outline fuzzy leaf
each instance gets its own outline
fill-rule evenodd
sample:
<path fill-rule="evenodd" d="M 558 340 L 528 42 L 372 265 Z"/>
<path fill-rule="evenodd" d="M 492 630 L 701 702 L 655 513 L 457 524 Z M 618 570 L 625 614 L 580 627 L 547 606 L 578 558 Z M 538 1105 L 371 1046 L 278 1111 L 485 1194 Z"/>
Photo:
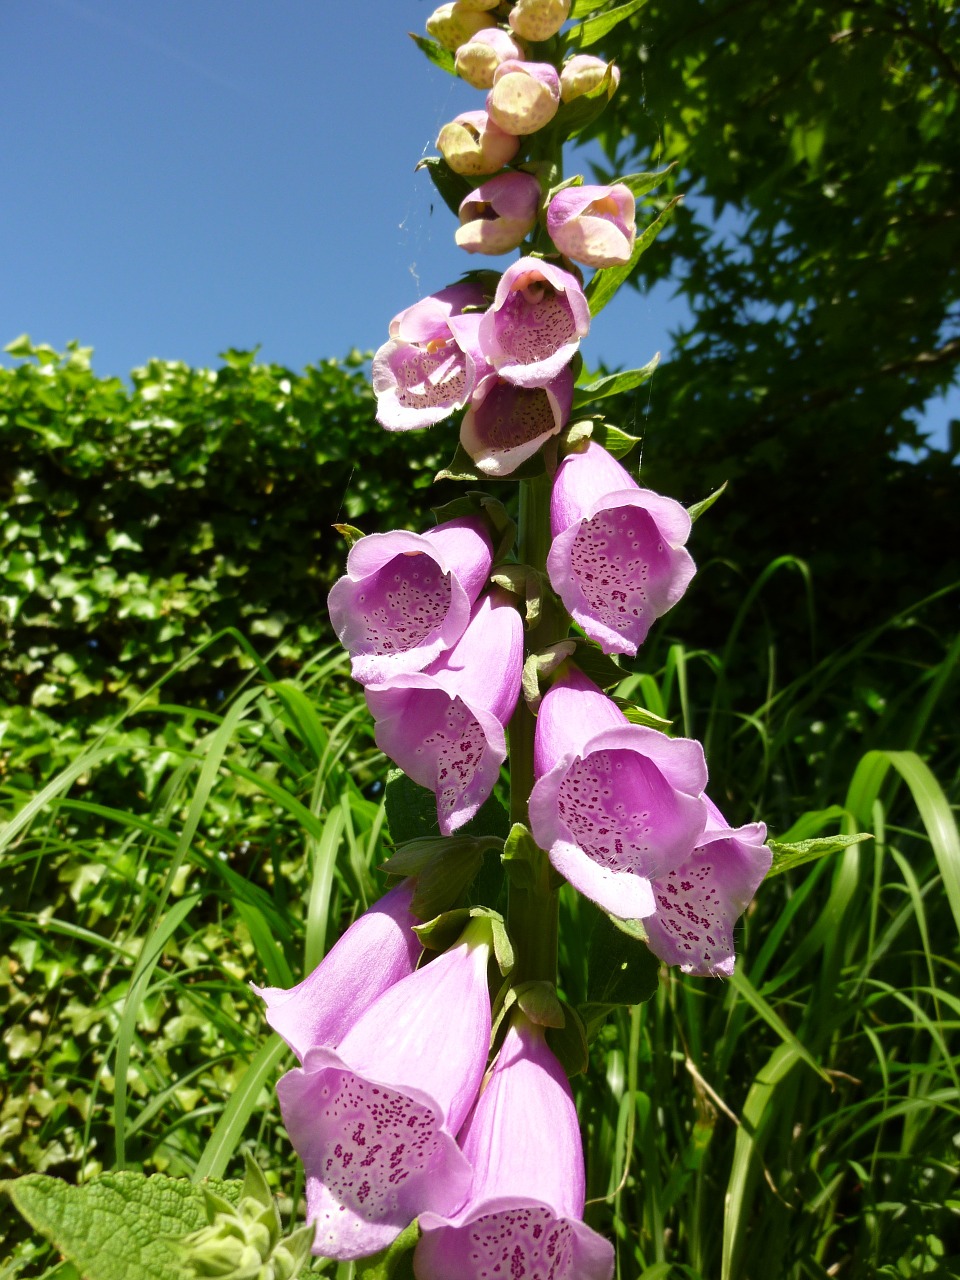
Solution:
<path fill-rule="evenodd" d="M 239 1201 L 242 1184 L 238 1181 L 211 1180 L 199 1186 L 185 1179 L 125 1171 L 100 1174 L 78 1187 L 48 1175 L 31 1174 L 0 1184 L 24 1218 L 79 1270 L 85 1280 L 185 1280 L 178 1240 L 208 1225 L 204 1185 L 233 1204 Z"/>
<path fill-rule="evenodd" d="M 383 1251 L 355 1262 L 353 1273 L 355 1280 L 413 1280 L 412 1255 L 420 1235 L 418 1223 L 414 1221 Z"/>

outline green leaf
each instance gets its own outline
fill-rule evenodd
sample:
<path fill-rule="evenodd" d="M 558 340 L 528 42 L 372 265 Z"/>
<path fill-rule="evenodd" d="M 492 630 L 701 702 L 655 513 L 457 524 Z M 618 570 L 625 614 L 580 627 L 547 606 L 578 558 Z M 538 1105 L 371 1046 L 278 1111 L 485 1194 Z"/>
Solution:
<path fill-rule="evenodd" d="M 589 1056 L 587 1030 L 580 1016 L 570 1005 L 562 1001 L 562 1009 L 564 1016 L 564 1025 L 560 1028 L 548 1027 L 546 1034 L 547 1043 L 560 1062 L 568 1078 L 586 1072 L 589 1066 Z"/>
<path fill-rule="evenodd" d="M 642 941 L 624 931 L 625 922 L 613 919 L 605 913 L 600 913 L 590 939 L 587 992 L 587 1006 L 635 1005 L 649 1000 L 656 992 L 659 980 L 659 961 Z"/>
<path fill-rule="evenodd" d="M 724 483 L 706 498 L 692 505 L 686 510 L 692 522 L 694 522 L 712 506 L 720 497 L 724 492 L 727 486 L 727 482 L 725 480 Z"/>
<path fill-rule="evenodd" d="M 33 345 L 28 334 L 23 333 L 4 347 L 4 351 L 8 354 L 16 358 L 28 358 L 34 351 Z"/>
<path fill-rule="evenodd" d="M 408 32 L 409 36 L 430 61 L 442 70 L 456 76 L 455 59 L 453 53 L 445 48 L 437 42 L 413 32 Z"/>
<path fill-rule="evenodd" d="M 628 187 L 635 198 L 639 199 L 661 184 L 663 180 L 676 166 L 676 162 L 672 162 L 665 168 L 657 172 L 649 172 L 626 175 L 618 178 L 617 182 Z"/>
<path fill-rule="evenodd" d="M 570 30 L 566 37 L 568 47 L 581 50 L 594 44 L 620 23 L 641 9 L 648 0 L 628 0 L 623 4 L 586 19 L 578 26 Z"/>
<path fill-rule="evenodd" d="M 375 1255 L 355 1262 L 353 1273 L 355 1280 L 413 1280 L 412 1262 L 412 1252 L 416 1245 L 420 1235 L 418 1223 L 414 1220 L 393 1242 L 388 1248 Z"/>
<path fill-rule="evenodd" d="M 773 861 L 766 879 L 807 863 L 840 851 L 850 846 L 872 839 L 872 834 L 862 832 L 854 834 L 807 839 L 793 843 L 785 843 L 769 840 L 768 845 L 773 853 Z"/>
<path fill-rule="evenodd" d="M 548 864 L 546 853 L 537 846 L 527 827 L 521 823 L 514 823 L 503 847 L 502 859 L 511 882 L 518 887 L 535 891 L 543 882 Z"/>
<path fill-rule="evenodd" d="M 492 836 L 479 838 L 458 835 L 451 837 L 426 838 L 408 842 L 381 868 L 391 874 L 416 875 L 417 881 L 412 906 L 413 913 L 419 920 L 429 920 L 452 908 L 466 891 L 477 875 L 488 851 L 502 848 L 502 840 Z"/>
<path fill-rule="evenodd" d="M 637 239 L 629 263 L 619 266 L 600 269 L 594 274 L 585 291 L 589 303 L 591 316 L 596 316 L 609 302 L 622 284 L 626 281 L 642 255 L 671 218 L 676 207 L 682 201 L 682 196 L 676 196 L 669 201 L 659 214 Z"/>
<path fill-rule="evenodd" d="M 459 215 L 459 207 L 463 200 L 474 188 L 470 180 L 454 172 L 442 157 L 425 157 L 416 165 L 416 169 L 426 169 L 430 176 L 441 198 L 454 215 Z"/>
<path fill-rule="evenodd" d="M 488 923 L 490 930 L 490 938 L 494 954 L 502 974 L 507 975 L 514 966 L 514 952 L 501 914 L 490 908 L 479 906 L 448 911 L 413 928 L 425 946 L 432 950 L 443 951 L 456 944 L 464 931 L 472 921 L 482 920 Z"/>
<path fill-rule="evenodd" d="M 646 365 L 641 368 L 618 372 L 575 388 L 573 404 L 574 411 L 593 401 L 633 390 L 647 382 L 653 374 L 660 362 L 659 351 Z"/>
<path fill-rule="evenodd" d="M 127 1171 L 100 1174 L 78 1187 L 44 1174 L 31 1174 L 0 1184 L 25 1219 L 79 1269 L 85 1280 L 183 1280 L 184 1274 L 178 1240 L 208 1225 L 204 1187 L 183 1179 Z M 234 1205 L 240 1200 L 241 1182 L 213 1180 L 205 1185 Z"/>
<path fill-rule="evenodd" d="M 348 549 L 352 547 L 358 540 L 365 536 L 363 531 L 350 524 L 338 523 L 332 526 L 344 539 L 347 543 Z"/>

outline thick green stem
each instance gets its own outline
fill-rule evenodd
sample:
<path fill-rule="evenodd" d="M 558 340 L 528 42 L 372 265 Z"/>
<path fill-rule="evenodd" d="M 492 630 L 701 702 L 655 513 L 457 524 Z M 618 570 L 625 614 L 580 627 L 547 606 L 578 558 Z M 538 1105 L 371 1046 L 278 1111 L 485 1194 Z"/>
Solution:
<path fill-rule="evenodd" d="M 535 980 L 556 981 L 558 930 L 558 894 L 551 884 L 551 870 L 546 856 L 542 851 L 538 859 L 512 874 L 509 887 L 508 927 L 517 955 L 516 982 Z M 550 542 L 549 508 L 551 479 L 545 474 L 520 483 L 519 557 L 522 562 L 543 573 Z M 534 782 L 534 749 L 535 718 L 521 697 L 510 724 L 511 822 L 528 824 L 527 802 Z M 538 624 L 527 633 L 526 655 L 561 637 L 562 619 L 552 598 L 544 600 Z"/>

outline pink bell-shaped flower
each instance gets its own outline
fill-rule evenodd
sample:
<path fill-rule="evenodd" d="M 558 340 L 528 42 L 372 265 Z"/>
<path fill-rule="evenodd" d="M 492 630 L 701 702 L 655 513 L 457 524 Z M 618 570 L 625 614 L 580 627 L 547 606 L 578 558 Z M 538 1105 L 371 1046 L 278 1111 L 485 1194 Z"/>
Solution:
<path fill-rule="evenodd" d="M 569 16 L 572 0 L 516 0 L 508 16 L 509 23 L 514 32 L 523 39 L 535 42 L 547 40 L 558 32 Z"/>
<path fill-rule="evenodd" d="M 416 1280 L 511 1280 L 610 1280 L 614 1266 L 613 1246 L 582 1222 L 585 1177 L 581 1138 L 573 1097 L 562 1069 L 545 1042 L 543 1031 L 521 1015 L 514 1019 L 487 1082 L 460 1135 L 463 1153 L 474 1169 L 467 1203 L 452 1217 L 428 1212 L 420 1216 L 421 1237 L 413 1258 Z"/>
<path fill-rule="evenodd" d="M 551 583 L 574 620 L 605 652 L 635 655 L 655 620 L 680 600 L 695 572 L 694 562 L 684 547 L 692 526 L 689 515 L 677 501 L 640 488 L 628 473 L 601 445 L 589 440 L 585 451 L 568 454 L 558 470 L 551 496 L 551 528 L 553 540 L 546 564 Z"/>
<path fill-rule="evenodd" d="M 302 1066 L 283 1075 L 277 1086 L 284 1125 L 305 1167 L 308 1221 L 315 1224 L 314 1254 L 343 1260 L 366 1256 L 386 1247 L 419 1214 L 429 1211 L 447 1216 L 458 1211 L 469 1189 L 472 1169 L 454 1139 L 476 1098 L 489 1050 L 491 1016 L 486 970 L 491 950 L 491 928 L 488 919 L 474 919 L 454 948 L 390 987 L 355 1022 L 336 1049 L 311 1048 Z"/>
<path fill-rule="evenodd" d="M 328 594 L 328 608 L 333 628 L 351 657 L 352 676 L 362 684 L 378 683 L 400 673 L 422 670 L 458 640 L 468 624 L 473 607 L 491 572 L 492 546 L 485 520 L 480 516 L 455 519 L 419 535 L 402 529 L 363 537 L 352 546 L 347 556 L 347 573 L 336 582 Z"/>
<path fill-rule="evenodd" d="M 513 712 L 519 693 L 523 654 L 522 621 L 506 592 L 496 589 L 480 599 L 460 640 L 423 672 L 394 677 L 384 683 L 366 686 L 366 701 L 375 721 L 375 742 L 414 782 L 435 792 L 440 833 L 447 836 L 470 820 L 490 795 L 506 755 L 505 726 Z"/>
<path fill-rule="evenodd" d="M 630 261 L 636 238 L 635 197 L 624 184 L 609 186 L 582 185 L 563 189 L 551 201 L 547 210 L 547 230 L 557 249 L 567 257 L 591 267 L 599 268 L 625 264 Z"/>
<path fill-rule="evenodd" d="M 496 27 L 482 29 L 467 42 L 458 48 L 455 60 L 457 74 L 476 89 L 488 89 L 492 87 L 494 75 L 498 66 L 506 60 L 524 61 L 524 56 L 520 47 L 507 31 Z"/>
<path fill-rule="evenodd" d="M 589 306 L 579 282 L 571 273 L 543 260 L 525 256 L 512 264 L 501 276 L 492 304 L 482 316 L 479 327 L 479 341 L 487 362 L 504 378 L 521 386 L 546 386 L 572 359 L 590 324 Z"/>
<path fill-rule="evenodd" d="M 708 777 L 702 748 L 697 741 L 670 737 L 644 726 L 630 724 L 618 707 L 578 670 L 570 666 L 544 695 L 538 714 L 535 739 L 535 784 L 529 799 L 530 826 L 537 844 L 547 851 L 551 863 L 574 887 L 609 913 L 623 919 L 645 919 L 657 910 L 651 881 L 668 875 L 686 861 L 700 842 L 708 818 L 702 794 Z"/>
<path fill-rule="evenodd" d="M 317 967 L 302 981 L 291 989 L 252 987 L 265 1002 L 267 1023 L 286 1041 L 302 1063 L 310 1049 L 322 1047 L 335 1048 L 353 1024 L 380 995 L 414 971 L 423 949 L 412 927 L 420 922 L 410 910 L 416 882 L 409 878 L 393 888 L 349 927 Z"/>
<path fill-rule="evenodd" d="M 644 922 L 650 950 L 665 963 L 679 965 L 682 972 L 702 976 L 731 976 L 735 965 L 733 926 L 746 909 L 771 866 L 772 853 L 764 843 L 767 831 L 763 823 L 751 823 L 732 830 L 711 800 L 704 796 L 708 814 L 706 828 L 694 852 L 674 870 L 651 879 L 657 911 Z"/>
<path fill-rule="evenodd" d="M 475 370 L 472 362 L 455 340 L 449 322 L 467 307 L 484 306 L 487 299 L 482 286 L 473 282 L 463 282 L 444 289 L 407 308 L 391 320 L 389 340 L 376 351 L 372 367 L 372 381 L 377 400 L 377 420 L 388 430 L 420 429 L 435 424 L 466 403 L 475 382 Z"/>
<path fill-rule="evenodd" d="M 558 110 L 560 101 L 560 83 L 558 74 L 552 64 L 508 60 L 501 63 L 495 71 L 493 85 L 487 96 L 486 107 L 489 115 L 500 127 L 510 133 L 523 136 L 537 132 L 552 121 Z"/>
<path fill-rule="evenodd" d="M 607 71 L 608 63 L 593 55 L 580 54 L 574 56 L 565 62 L 561 69 L 559 78 L 562 102 L 569 102 L 598 86 L 602 81 Z M 614 65 L 611 74 L 611 79 L 614 90 L 620 83 L 620 69 Z"/>
<path fill-rule="evenodd" d="M 513 159 L 520 147 L 520 138 L 504 130 L 489 117 L 485 110 L 463 112 L 442 128 L 437 140 L 437 146 L 449 167 L 462 176 L 472 177 L 494 174 Z"/>
<path fill-rule="evenodd" d="M 535 226 L 541 201 L 540 183 L 530 174 L 517 171 L 509 171 L 492 178 L 463 199 L 459 207 L 460 226 L 455 233 L 456 243 L 468 252 L 496 255 L 505 253 L 517 248 Z"/>
<path fill-rule="evenodd" d="M 559 432 L 569 419 L 573 394 L 573 373 L 567 365 L 545 387 L 524 387 L 516 385 L 491 372 L 480 379 L 461 425 L 460 442 L 480 471 L 491 476 L 507 475 L 538 450 L 544 441 Z"/>

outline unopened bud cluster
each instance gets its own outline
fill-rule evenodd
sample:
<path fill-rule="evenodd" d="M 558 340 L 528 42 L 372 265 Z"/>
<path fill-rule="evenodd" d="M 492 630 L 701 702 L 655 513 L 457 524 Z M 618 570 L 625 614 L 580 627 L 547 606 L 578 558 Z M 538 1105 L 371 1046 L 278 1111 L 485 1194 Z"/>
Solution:
<path fill-rule="evenodd" d="M 432 14 L 427 31 L 455 56 L 456 72 L 487 95 L 484 109 L 465 113 L 441 129 L 438 146 L 451 170 L 486 179 L 460 203 L 456 242 L 469 254 L 522 253 L 500 274 L 475 271 L 396 314 L 372 368 L 378 421 L 391 432 L 431 427 L 460 412 L 459 445 L 476 475 L 550 485 L 548 551 L 534 567 L 517 564 L 492 500 L 477 495 L 425 534 L 401 530 L 356 537 L 327 603 L 374 722 L 376 743 L 389 759 L 436 799 L 436 830 L 449 846 L 492 795 L 507 759 L 511 719 L 536 714 L 526 786 L 512 782 L 534 842 L 559 876 L 617 920 L 642 921 L 652 953 L 690 974 L 720 976 L 734 972 L 734 927 L 771 864 L 762 823 L 731 828 L 706 793 L 707 769 L 701 744 L 632 721 L 577 664 L 570 625 L 608 656 L 635 656 L 654 623 L 680 600 L 696 571 L 687 547 L 692 518 L 679 503 L 642 486 L 602 445 L 570 424 L 591 305 L 577 263 L 600 270 L 631 263 L 636 242 L 635 201 L 628 184 L 558 183 L 545 194 L 535 166 L 523 167 L 531 139 L 582 94 L 612 94 L 620 78 L 616 69 L 588 55 L 538 61 L 537 42 L 561 46 L 571 0 L 517 0 L 500 26 L 496 2 L 457 0 Z M 381 1251 L 416 1218 L 421 1229 L 413 1260 L 416 1280 L 477 1280 L 491 1276 L 549 1276 L 556 1280 L 611 1280 L 614 1248 L 584 1224 L 584 1160 L 571 1088 L 534 1015 L 517 1000 L 492 1040 L 491 960 L 510 981 L 503 921 L 487 908 L 458 908 L 459 941 L 428 957 L 420 943 L 438 923 L 418 926 L 416 874 L 396 885 L 349 929 L 319 967 L 293 990 L 262 989 L 268 1019 L 300 1059 L 278 1086 L 284 1124 L 305 1165 L 307 1209 L 316 1254 L 347 1261 Z M 517 582 L 542 580 L 562 655 L 546 668 L 546 687 L 533 698 L 525 673 L 525 638 L 540 605 Z"/>

